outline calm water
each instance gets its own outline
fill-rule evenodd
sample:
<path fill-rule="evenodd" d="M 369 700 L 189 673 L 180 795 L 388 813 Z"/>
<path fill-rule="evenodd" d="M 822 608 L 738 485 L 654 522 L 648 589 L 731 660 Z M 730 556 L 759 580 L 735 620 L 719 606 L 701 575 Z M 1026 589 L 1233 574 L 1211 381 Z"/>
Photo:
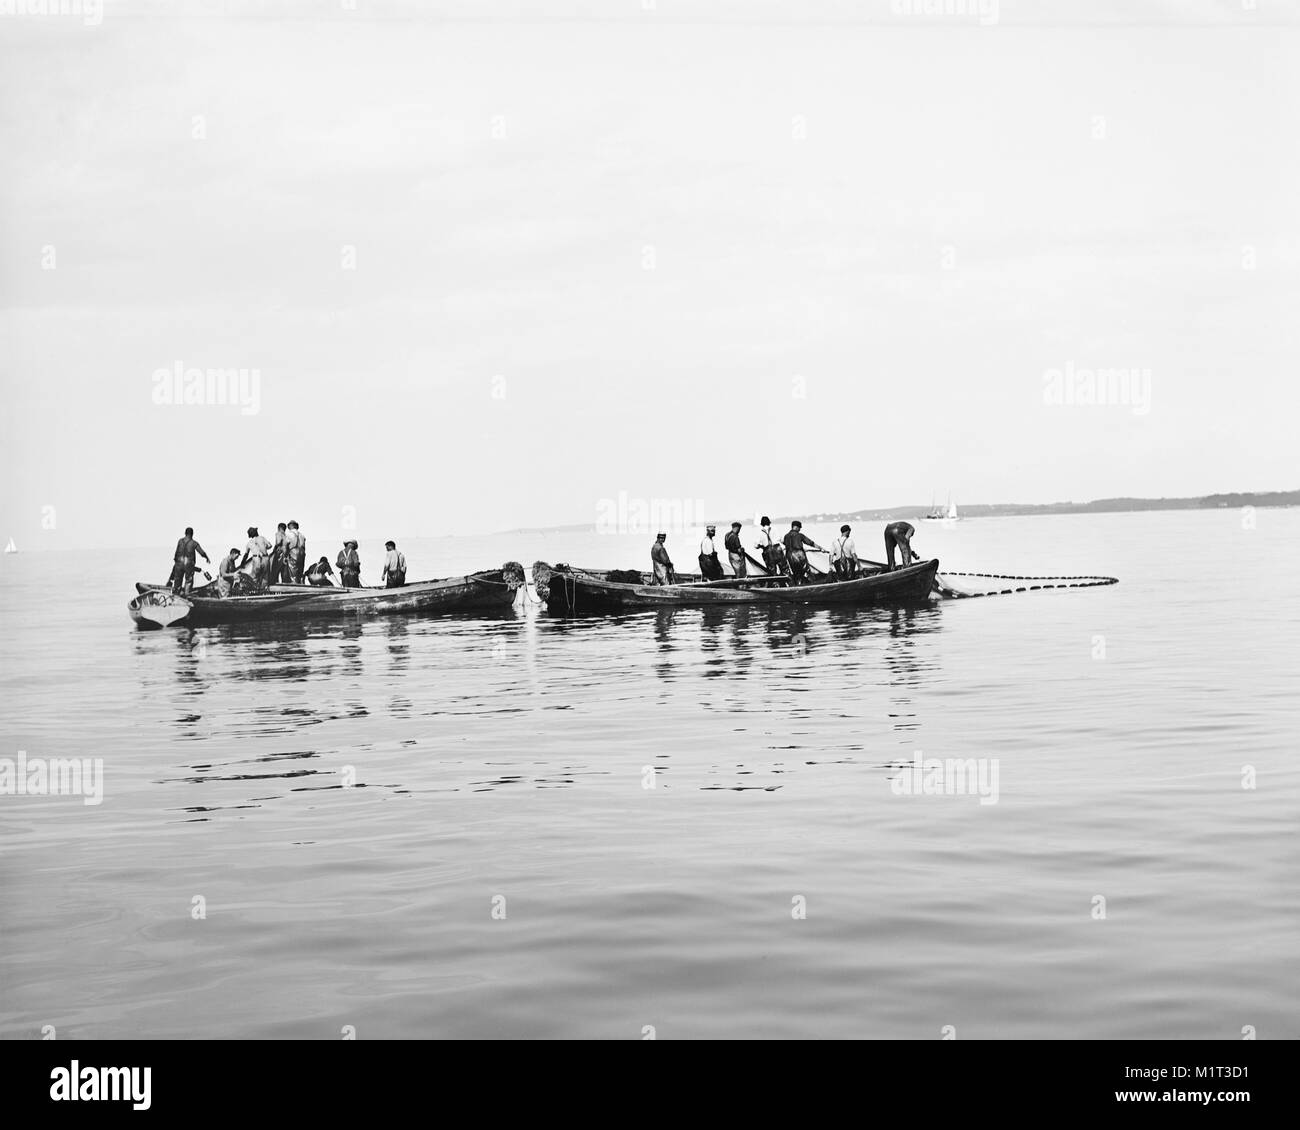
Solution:
<path fill-rule="evenodd" d="M 564 623 L 532 607 L 496 619 L 379 620 L 350 628 L 135 632 L 124 611 L 134 580 L 165 577 L 170 546 L 149 554 L 17 554 L 0 563 L 2 756 L 103 758 L 103 804 L 67 797 L 0 797 L 0 1036 L 33 1037 L 52 1024 L 60 1037 L 321 1037 L 489 1036 L 659 1038 L 744 1036 L 938 1038 L 947 1024 L 961 1037 L 1184 1037 L 1300 1037 L 1296 660 L 1300 510 L 1261 510 L 1251 530 L 1236 511 L 966 521 L 917 534 L 916 547 L 956 569 L 1118 575 L 1120 586 L 937 604 L 919 612 L 682 611 Z M 413 579 L 540 557 L 600 567 L 644 563 L 650 537 L 527 536 L 406 545 Z M 999 759 L 997 804 L 969 795 L 896 795 L 890 783 L 920 750 L 925 757 Z M 863 523 L 858 545 L 874 551 L 877 525 Z M 682 565 L 691 557 L 685 534 L 669 541 Z M 1258 788 L 1243 789 L 1243 766 L 1254 766 Z"/>

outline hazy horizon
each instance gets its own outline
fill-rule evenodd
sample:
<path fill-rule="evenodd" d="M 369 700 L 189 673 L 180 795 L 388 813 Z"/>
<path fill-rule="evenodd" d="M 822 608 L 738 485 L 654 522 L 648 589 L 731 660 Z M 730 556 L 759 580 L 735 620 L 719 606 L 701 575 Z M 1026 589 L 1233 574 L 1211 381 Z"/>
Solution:
<path fill-rule="evenodd" d="M 1024 503 L 1291 489 L 1300 252 L 1296 17 L 1283 5 L 1120 3 L 971 4 L 932 18 L 903 3 L 633 3 L 614 10 L 592 3 L 365 5 L 354 11 L 285 4 L 108 4 L 97 25 L 69 17 L 0 18 L 0 135 L 10 171 L 0 192 L 0 372 L 6 397 L 0 535 L 25 549 L 157 544 L 165 553 L 186 524 L 217 545 L 295 517 L 312 542 L 501 532 L 595 523 L 603 499 L 696 501 L 711 516 L 889 509 L 901 498 Z M 168 405 L 159 373 L 225 371 L 246 370 L 235 400 Z"/>

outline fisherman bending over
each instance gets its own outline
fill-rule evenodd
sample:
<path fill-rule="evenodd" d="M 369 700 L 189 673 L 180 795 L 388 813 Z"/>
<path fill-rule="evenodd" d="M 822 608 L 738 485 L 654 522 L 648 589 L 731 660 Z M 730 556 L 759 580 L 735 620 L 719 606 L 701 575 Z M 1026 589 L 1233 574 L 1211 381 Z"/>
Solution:
<path fill-rule="evenodd" d="M 333 587 L 332 583 L 328 578 L 333 575 L 333 571 L 326 557 L 322 556 L 317 563 L 306 571 L 307 584 L 318 587 Z"/>
<path fill-rule="evenodd" d="M 895 547 L 900 551 L 901 561 L 900 568 L 905 568 L 916 560 L 920 560 L 919 555 L 911 549 L 910 538 L 915 532 L 915 528 L 905 520 L 888 524 L 885 528 L 884 537 L 887 560 L 887 569 L 892 572 L 895 568 Z"/>

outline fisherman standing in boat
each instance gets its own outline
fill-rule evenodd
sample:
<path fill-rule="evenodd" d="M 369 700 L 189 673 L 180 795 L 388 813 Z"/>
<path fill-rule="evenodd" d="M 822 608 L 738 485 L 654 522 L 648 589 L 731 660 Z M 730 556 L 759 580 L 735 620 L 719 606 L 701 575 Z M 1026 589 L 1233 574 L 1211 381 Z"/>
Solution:
<path fill-rule="evenodd" d="M 380 577 L 388 588 L 401 587 L 405 584 L 406 566 L 406 560 L 403 554 L 398 551 L 394 542 L 390 540 L 385 543 L 386 553 L 385 562 Z"/>
<path fill-rule="evenodd" d="M 347 588 L 354 588 L 361 587 L 359 575 L 360 571 L 360 562 L 357 550 L 357 542 L 353 540 L 343 542 L 343 549 L 339 552 L 336 563 L 339 570 L 341 586 Z"/>
<path fill-rule="evenodd" d="M 899 550 L 901 558 L 900 568 L 907 568 L 913 561 L 920 560 L 919 555 L 911 549 L 910 538 L 915 534 L 915 528 L 905 520 L 888 524 L 885 528 L 884 538 L 887 560 L 887 569 L 892 572 L 895 568 L 895 548 Z"/>
<path fill-rule="evenodd" d="M 757 545 L 761 552 L 765 566 L 770 573 L 784 575 L 789 573 L 789 569 L 781 543 L 774 541 L 771 531 L 771 519 L 766 516 L 762 516 L 760 526 L 760 539 Z"/>
<path fill-rule="evenodd" d="M 851 527 L 846 524 L 840 527 L 840 537 L 833 541 L 830 553 L 830 563 L 838 578 L 842 580 L 850 580 L 856 577 L 859 565 L 855 544 L 851 536 Z"/>
<path fill-rule="evenodd" d="M 724 574 L 717 552 L 714 540 L 716 525 L 711 524 L 706 527 L 706 535 L 701 541 L 698 561 L 703 579 L 707 581 L 722 579 Z"/>
<path fill-rule="evenodd" d="M 286 522 L 278 523 L 272 551 L 270 569 L 270 584 L 287 583 L 286 547 L 287 533 Z"/>
<path fill-rule="evenodd" d="M 285 550 L 287 573 L 286 580 L 296 584 L 303 584 L 304 572 L 306 541 L 299 528 L 299 524 L 294 520 L 289 520 L 286 537 Z"/>
<path fill-rule="evenodd" d="M 259 535 L 257 527 L 248 527 L 248 539 L 239 568 L 250 576 L 254 582 L 260 586 L 266 583 L 271 550 L 271 544 L 263 537 Z"/>
<path fill-rule="evenodd" d="M 666 548 L 666 533 L 660 532 L 651 550 L 651 555 L 653 574 L 651 584 L 656 585 L 668 585 L 676 583 L 675 570 Z"/>
<path fill-rule="evenodd" d="M 201 556 L 210 566 L 211 560 L 201 546 L 194 538 L 193 528 L 186 527 L 183 537 L 178 540 L 174 554 L 174 565 L 170 582 L 173 592 L 178 593 L 192 590 L 194 573 L 197 566 L 197 556 Z"/>
<path fill-rule="evenodd" d="M 740 522 L 733 521 L 730 532 L 724 537 L 724 545 L 729 554 L 729 561 L 736 577 L 742 578 L 747 576 L 747 569 L 746 556 L 739 536 L 742 526 Z"/>
<path fill-rule="evenodd" d="M 805 545 L 821 552 L 826 552 L 812 540 L 802 533 L 802 522 L 794 519 L 790 530 L 783 538 L 790 573 L 796 584 L 803 584 L 809 571 L 809 563 L 804 549 Z"/>

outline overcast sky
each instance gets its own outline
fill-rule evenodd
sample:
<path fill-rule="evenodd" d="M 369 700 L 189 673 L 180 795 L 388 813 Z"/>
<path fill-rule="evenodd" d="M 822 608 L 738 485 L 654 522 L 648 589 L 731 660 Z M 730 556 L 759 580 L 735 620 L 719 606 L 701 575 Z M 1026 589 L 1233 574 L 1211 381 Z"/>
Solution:
<path fill-rule="evenodd" d="M 954 14 L 929 16 L 916 4 L 654 2 L 411 5 L 109 3 L 101 17 L 0 15 L 0 370 L 4 392 L 1 533 L 30 548 L 170 543 L 188 522 L 218 546 L 291 517 L 320 531 L 352 506 L 362 537 L 399 537 L 596 521 L 601 498 L 703 500 L 711 515 L 796 514 L 944 499 L 1027 502 L 1295 488 L 1300 232 L 1300 33 L 1268 2 L 957 4 Z M 159 404 L 158 369 L 257 369 L 256 404 Z M 1149 382 L 1143 403 L 1051 404 L 1046 384 L 1084 369 L 1123 369 Z"/>

